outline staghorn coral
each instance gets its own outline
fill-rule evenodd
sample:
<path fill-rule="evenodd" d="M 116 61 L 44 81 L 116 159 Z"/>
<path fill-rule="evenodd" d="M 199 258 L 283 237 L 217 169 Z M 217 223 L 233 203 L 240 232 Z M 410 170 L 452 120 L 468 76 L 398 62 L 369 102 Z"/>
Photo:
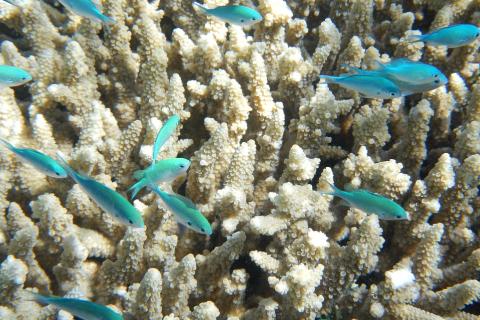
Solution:
<path fill-rule="evenodd" d="M 0 62 L 29 70 L 35 81 L 23 87 L 0 89 L 0 136 L 19 146 L 35 148 L 53 156 L 58 149 L 69 156 L 72 167 L 123 193 L 133 181 L 133 172 L 150 164 L 152 145 L 161 124 L 174 113 L 183 121 L 169 142 L 162 149 L 160 157 L 185 157 L 193 161 L 187 176 L 164 186 L 191 198 L 211 223 L 215 233 L 209 238 L 180 228 L 152 192 L 144 192 L 134 203 L 146 222 L 146 230 L 136 230 L 118 224 L 72 182 L 45 177 L 7 151 L 0 153 L 0 319 L 73 319 L 66 313 L 23 299 L 23 288 L 44 293 L 88 298 L 120 310 L 127 319 L 314 319 L 322 316 L 333 319 L 476 319 L 479 314 L 480 247 L 479 243 L 480 125 L 479 41 L 453 50 L 405 41 L 409 34 L 420 34 L 451 23 L 478 22 L 480 7 L 479 1 L 397 0 L 259 0 L 258 8 L 265 20 L 249 28 L 228 25 L 197 10 L 187 1 L 103 0 L 103 11 L 118 22 L 106 27 L 45 2 L 25 0 L 17 7 L 0 2 L 1 40 Z M 387 62 L 401 56 L 434 64 L 449 77 L 449 86 L 393 101 L 365 100 L 352 92 L 317 82 L 318 74 L 339 74 L 345 71 L 343 64 L 372 69 L 376 60 Z M 345 208 L 330 196 L 321 194 L 326 181 L 340 187 L 364 188 L 400 202 L 409 213 L 410 221 L 382 221 L 357 209 Z M 205 1 L 208 7 L 227 4 L 225 0 Z"/>

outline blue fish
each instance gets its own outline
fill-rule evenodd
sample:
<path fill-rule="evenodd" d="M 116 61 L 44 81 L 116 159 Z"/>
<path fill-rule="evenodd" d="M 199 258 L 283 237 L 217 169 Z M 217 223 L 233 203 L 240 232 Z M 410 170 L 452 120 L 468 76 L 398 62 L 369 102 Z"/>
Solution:
<path fill-rule="evenodd" d="M 152 164 L 156 163 L 156 159 L 161 148 L 170 137 L 176 129 L 176 128 L 180 122 L 180 118 L 178 115 L 174 115 L 167 119 L 158 133 L 154 143 L 152 159 Z"/>
<path fill-rule="evenodd" d="M 73 12 L 81 16 L 103 23 L 107 24 L 111 24 L 115 23 L 115 20 L 109 17 L 102 14 L 93 1 L 89 0 L 59 0 L 64 6 Z"/>
<path fill-rule="evenodd" d="M 56 178 L 67 178 L 67 173 L 60 164 L 50 157 L 36 150 L 27 148 L 19 148 L 15 147 L 7 141 L 0 138 L 0 143 L 13 152 L 20 158 L 25 162 L 31 165 L 38 170 L 44 174 L 51 177 Z"/>
<path fill-rule="evenodd" d="M 73 298 L 67 298 L 52 296 L 46 296 L 31 292 L 29 291 L 30 299 L 42 304 L 51 304 L 58 308 L 66 311 L 77 317 L 81 318 L 84 320 L 124 320 L 123 316 L 110 308 L 103 305 L 92 302 L 91 301 Z"/>
<path fill-rule="evenodd" d="M 413 35 L 408 37 L 407 41 L 412 42 L 417 42 L 421 41 L 434 46 L 446 46 L 449 48 L 454 48 L 464 46 L 469 44 L 476 40 L 480 35 L 480 29 L 476 25 L 468 24 L 458 24 L 445 27 L 431 32 L 424 35 Z"/>
<path fill-rule="evenodd" d="M 408 220 L 410 215 L 399 205 L 395 202 L 381 195 L 364 190 L 357 190 L 345 191 L 340 189 L 329 183 L 328 183 L 332 191 L 320 191 L 321 194 L 337 196 L 344 200 L 349 206 L 360 209 L 361 210 L 368 214 L 376 214 L 381 220 Z"/>
<path fill-rule="evenodd" d="M 185 226 L 197 232 L 207 235 L 212 235 L 212 229 L 208 220 L 204 217 L 191 200 L 185 197 L 178 194 L 170 194 L 162 190 L 156 186 L 150 186 L 155 193 L 159 196 L 168 208 L 174 215 L 176 221 Z"/>
<path fill-rule="evenodd" d="M 61 164 L 70 177 L 77 183 L 79 184 L 81 188 L 99 207 L 125 225 L 140 228 L 144 228 L 144 222 L 141 215 L 133 205 L 121 195 L 115 191 L 89 177 L 79 174 L 72 169 L 65 160 L 60 152 L 57 152 L 57 156 Z"/>
<path fill-rule="evenodd" d="M 0 65 L 0 88 L 18 86 L 23 84 L 32 80 L 32 76 L 26 71 L 22 69 L 13 66 L 5 65 Z"/>
<path fill-rule="evenodd" d="M 333 83 L 348 89 L 359 92 L 364 97 L 368 98 L 391 99 L 401 97 L 401 92 L 397 85 L 389 79 L 377 75 L 357 74 L 352 75 L 330 76 L 324 75 L 320 75 L 320 79 L 325 79 L 327 83 Z"/>
<path fill-rule="evenodd" d="M 138 192 L 143 188 L 150 185 L 155 185 L 161 182 L 165 182 L 172 181 L 179 176 L 187 171 L 190 165 L 190 161 L 188 159 L 180 158 L 171 158 L 158 161 L 157 163 L 153 164 L 144 170 L 139 170 L 134 173 L 134 179 L 140 180 L 128 189 L 128 192 L 132 191 L 131 199 L 135 198 Z"/>
<path fill-rule="evenodd" d="M 377 69 L 373 70 L 364 70 L 349 66 L 345 66 L 350 70 L 359 74 L 384 77 L 395 83 L 399 88 L 404 96 L 414 93 L 418 93 L 432 90 L 448 83 L 448 78 L 438 69 L 434 66 L 421 62 L 417 62 L 404 58 L 394 60 L 386 65 L 376 61 L 375 62 Z"/>
<path fill-rule="evenodd" d="M 240 5 L 233 5 L 221 6 L 214 8 L 210 9 L 203 5 L 197 2 L 194 2 L 193 5 L 198 7 L 205 13 L 216 17 L 222 20 L 234 25 L 245 26 L 249 26 L 262 21 L 263 17 L 255 10 L 251 8 Z"/>

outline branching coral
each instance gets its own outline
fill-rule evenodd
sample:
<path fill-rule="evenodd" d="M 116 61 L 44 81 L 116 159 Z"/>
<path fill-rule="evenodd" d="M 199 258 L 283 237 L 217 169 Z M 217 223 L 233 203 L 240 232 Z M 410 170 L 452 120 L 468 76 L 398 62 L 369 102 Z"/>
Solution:
<path fill-rule="evenodd" d="M 95 204 L 78 186 L 68 179 L 47 178 L 7 150 L 0 154 L 0 319 L 73 319 L 66 313 L 25 299 L 25 290 L 74 297 L 84 297 L 119 310 L 126 319 L 256 319 L 422 319 L 478 319 L 480 257 L 479 234 L 480 203 L 477 190 L 480 184 L 480 97 L 478 40 L 467 46 L 450 50 L 406 40 L 412 34 L 422 34 L 452 23 L 477 23 L 480 11 L 479 1 L 317 0 L 294 1 L 260 0 L 257 7 L 264 20 L 250 27 L 230 25 L 197 9 L 189 1 L 104 0 L 103 11 L 117 21 L 107 27 L 46 2 L 18 1 L 19 7 L 0 2 L 2 38 L 0 62 L 29 70 L 35 80 L 22 87 L 0 89 L 0 137 L 22 147 L 35 148 L 53 157 L 58 150 L 69 156 L 71 166 L 125 195 L 134 171 L 150 165 L 154 138 L 165 120 L 176 113 L 182 122 L 160 153 L 160 158 L 183 157 L 192 160 L 187 176 L 160 186 L 191 198 L 212 225 L 211 238 L 177 226 L 173 216 L 153 193 L 143 190 L 134 204 L 144 218 L 146 229 L 124 227 Z M 319 74 L 337 75 L 346 72 L 345 65 L 373 70 L 376 61 L 388 62 L 401 56 L 434 64 L 447 75 L 450 84 L 428 92 L 390 101 L 366 99 L 351 91 L 317 81 Z M 383 221 L 360 210 L 345 207 L 331 196 L 322 194 L 329 182 L 343 189 L 367 189 L 400 203 L 409 214 L 410 221 Z M 208 8 L 228 4 L 223 0 L 205 1 Z M 247 0 L 234 3 L 251 6 Z"/>

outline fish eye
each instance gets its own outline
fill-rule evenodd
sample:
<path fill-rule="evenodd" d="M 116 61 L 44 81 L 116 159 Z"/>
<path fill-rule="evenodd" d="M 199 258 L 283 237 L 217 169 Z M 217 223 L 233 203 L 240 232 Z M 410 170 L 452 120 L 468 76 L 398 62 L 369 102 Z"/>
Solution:
<path fill-rule="evenodd" d="M 435 80 L 433 81 L 437 84 L 440 83 L 440 80 Z"/>
<path fill-rule="evenodd" d="M 241 19 L 240 22 L 243 23 L 244 21 L 244 19 Z"/>
<path fill-rule="evenodd" d="M 480 35 L 480 33 L 478 33 L 477 32 L 476 37 L 479 37 Z"/>
<path fill-rule="evenodd" d="M 199 229 L 201 230 L 201 232 L 205 233 L 205 232 L 204 228 Z"/>
<path fill-rule="evenodd" d="M 58 176 L 62 175 L 58 172 L 56 172 L 54 173 Z"/>
<path fill-rule="evenodd" d="M 186 166 L 184 164 L 180 164 L 180 168 L 184 168 Z"/>
<path fill-rule="evenodd" d="M 188 226 L 192 226 L 192 224 L 189 220 L 187 223 Z"/>
<path fill-rule="evenodd" d="M 391 96 L 394 96 L 397 95 L 393 92 L 392 91 Z"/>
<path fill-rule="evenodd" d="M 131 219 L 128 219 L 128 222 L 133 225 L 133 223 Z"/>
<path fill-rule="evenodd" d="M 437 77 L 440 75 L 436 74 L 434 76 L 435 78 L 439 78 Z"/>
<path fill-rule="evenodd" d="M 256 21 L 256 19 L 254 18 L 252 18 L 252 21 Z"/>

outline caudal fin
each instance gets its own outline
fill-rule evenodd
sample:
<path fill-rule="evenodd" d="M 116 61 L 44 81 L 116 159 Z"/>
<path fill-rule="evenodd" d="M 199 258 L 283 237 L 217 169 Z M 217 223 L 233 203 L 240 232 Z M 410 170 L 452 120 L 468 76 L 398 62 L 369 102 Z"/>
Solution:
<path fill-rule="evenodd" d="M 72 169 L 66 161 L 62 152 L 61 151 L 57 151 L 56 153 L 58 161 L 60 165 L 67 173 L 72 179 L 76 180 L 77 173 Z"/>
<path fill-rule="evenodd" d="M 42 295 L 38 293 L 27 290 L 23 290 L 21 293 L 21 298 L 24 300 L 33 301 L 37 302 L 41 304 L 49 304 L 50 302 L 50 298 L 47 296 Z"/>
<path fill-rule="evenodd" d="M 7 148 L 12 151 L 15 151 L 15 147 L 10 143 L 4 139 L 2 138 L 0 138 L 0 144 L 1 144 Z"/>
<path fill-rule="evenodd" d="M 330 189 L 328 190 L 318 190 L 319 193 L 323 195 L 337 195 L 340 190 L 331 183 L 323 179 L 320 182 L 324 183 L 328 185 Z"/>
<path fill-rule="evenodd" d="M 326 75 L 320 75 L 319 77 L 320 79 L 324 79 L 326 83 L 337 83 L 337 81 L 339 77 Z"/>
<path fill-rule="evenodd" d="M 132 192 L 130 199 L 133 200 L 136 196 L 147 184 L 145 181 L 145 179 L 140 179 L 140 180 L 131 186 L 127 191 L 128 192 Z"/>
<path fill-rule="evenodd" d="M 138 170 L 133 173 L 133 177 L 137 180 L 139 180 L 143 179 L 145 174 L 145 170 Z"/>
<path fill-rule="evenodd" d="M 198 7 L 204 12 L 206 12 L 210 9 L 208 8 L 202 4 L 201 4 L 197 2 L 193 2 L 193 5 Z"/>
<path fill-rule="evenodd" d="M 423 41 L 423 36 L 421 35 L 408 35 L 405 39 L 405 41 L 411 43 Z"/>

